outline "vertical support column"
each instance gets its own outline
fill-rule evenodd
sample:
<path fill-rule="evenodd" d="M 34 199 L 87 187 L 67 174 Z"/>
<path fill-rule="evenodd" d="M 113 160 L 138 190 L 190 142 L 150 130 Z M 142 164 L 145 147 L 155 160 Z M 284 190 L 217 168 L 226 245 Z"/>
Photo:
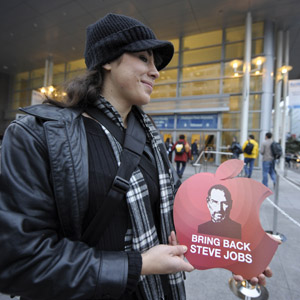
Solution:
<path fill-rule="evenodd" d="M 243 74 L 244 72 L 243 79 L 243 90 L 241 110 L 240 121 L 240 129 L 241 127 L 240 136 L 240 142 L 243 143 L 246 141 L 248 134 L 248 121 L 249 105 L 250 83 L 251 60 L 251 53 L 252 31 L 252 19 L 251 14 L 249 11 L 246 18 L 245 31 L 244 59 Z"/>
<path fill-rule="evenodd" d="M 282 67 L 282 58 L 283 38 L 283 33 L 281 29 L 280 31 L 278 31 L 277 40 L 277 44 L 276 65 L 276 79 L 275 92 L 274 113 L 273 139 L 277 142 L 279 141 L 279 134 L 280 114 L 280 105 L 282 86 L 281 73 L 279 69 Z"/>
<path fill-rule="evenodd" d="M 273 83 L 274 61 L 273 63 L 274 55 L 274 49 L 273 45 L 274 41 L 274 34 L 273 36 L 274 28 L 272 21 L 265 21 L 264 28 L 264 50 L 265 62 L 263 66 L 262 83 L 261 111 L 260 122 L 261 126 L 260 141 L 263 141 L 267 132 L 270 131 L 271 126 L 271 122 L 273 99 Z"/>
<path fill-rule="evenodd" d="M 48 58 L 49 62 L 48 75 L 48 86 L 52 86 L 53 80 L 53 60 L 52 56 L 49 56 Z"/>
<path fill-rule="evenodd" d="M 45 61 L 45 65 L 44 76 L 43 88 L 44 87 L 48 86 L 48 72 L 49 64 L 48 57 Z"/>
<path fill-rule="evenodd" d="M 46 60 L 45 61 L 44 81 L 43 86 L 46 87 L 51 86 L 53 81 L 53 61 L 52 56 L 48 56 Z"/>
<path fill-rule="evenodd" d="M 282 122 L 282 134 L 281 139 L 282 155 L 280 159 L 280 170 L 284 172 L 285 154 L 286 134 L 286 122 L 287 106 L 288 86 L 288 72 L 287 70 L 285 74 L 284 72 L 283 87 L 283 97 L 284 105 L 283 103 Z M 284 65 L 287 66 L 289 65 L 289 31 L 285 31 L 285 42 L 284 61 Z"/>

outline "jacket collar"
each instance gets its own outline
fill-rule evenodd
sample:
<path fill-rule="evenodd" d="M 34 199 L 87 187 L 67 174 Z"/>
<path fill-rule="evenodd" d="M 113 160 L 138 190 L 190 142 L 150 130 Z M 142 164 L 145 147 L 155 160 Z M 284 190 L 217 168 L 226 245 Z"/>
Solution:
<path fill-rule="evenodd" d="M 56 106 L 48 104 L 39 104 L 31 106 L 30 106 L 18 109 L 21 111 L 26 113 L 27 114 L 35 116 L 45 120 L 56 121 L 63 120 L 67 121 L 71 121 L 77 118 L 83 112 L 83 108 L 63 108 Z M 67 109 L 69 113 L 64 113 Z"/>

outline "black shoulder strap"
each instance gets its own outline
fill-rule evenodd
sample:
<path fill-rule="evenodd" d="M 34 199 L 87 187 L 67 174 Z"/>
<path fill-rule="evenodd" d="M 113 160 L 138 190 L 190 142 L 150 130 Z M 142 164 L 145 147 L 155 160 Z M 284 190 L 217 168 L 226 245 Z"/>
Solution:
<path fill-rule="evenodd" d="M 106 127 L 123 146 L 123 148 L 120 159 L 120 165 L 117 171 L 117 173 L 110 189 L 100 208 L 88 226 L 83 234 L 82 239 L 90 245 L 95 246 L 99 240 L 99 238 L 114 214 L 117 206 L 122 201 L 130 186 L 129 181 L 132 174 L 138 165 L 146 143 L 146 135 L 141 125 L 131 112 L 128 117 L 128 125 L 125 136 L 119 127 L 101 111 L 99 109 L 90 107 L 85 110 L 88 114 Z"/>

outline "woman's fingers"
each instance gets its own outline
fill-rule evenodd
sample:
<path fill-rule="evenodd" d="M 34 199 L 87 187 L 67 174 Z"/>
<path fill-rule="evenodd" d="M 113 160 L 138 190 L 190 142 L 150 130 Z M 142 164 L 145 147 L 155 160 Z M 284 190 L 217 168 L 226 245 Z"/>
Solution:
<path fill-rule="evenodd" d="M 263 271 L 263 272 L 256 277 L 251 278 L 249 281 L 252 285 L 258 285 L 256 284 L 262 285 L 266 285 L 266 278 L 268 277 L 272 277 L 272 272 L 269 266 Z M 235 281 L 241 281 L 246 280 L 240 275 L 233 274 L 233 277 Z"/>
<path fill-rule="evenodd" d="M 184 271 L 191 272 L 195 268 L 189 263 L 183 259 L 183 254 L 187 251 L 187 247 L 182 245 L 171 246 L 169 245 L 158 245 L 148 250 L 142 254 L 142 275 L 153 274 L 164 274 L 175 273 L 180 271 Z"/>

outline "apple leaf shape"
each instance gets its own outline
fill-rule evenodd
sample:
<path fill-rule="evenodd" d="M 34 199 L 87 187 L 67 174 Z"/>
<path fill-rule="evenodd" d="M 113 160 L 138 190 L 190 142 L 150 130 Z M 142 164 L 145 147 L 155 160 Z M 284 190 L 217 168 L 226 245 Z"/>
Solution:
<path fill-rule="evenodd" d="M 244 165 L 243 161 L 242 161 L 238 159 L 231 159 L 233 160 L 228 160 L 221 164 L 217 169 L 215 175 L 218 179 L 223 179 L 223 180 L 236 177 L 241 171 L 242 170 Z"/>
<path fill-rule="evenodd" d="M 189 262 L 197 269 L 224 268 L 249 279 L 263 272 L 270 262 L 279 244 L 268 236 L 261 225 L 259 217 L 260 206 L 266 197 L 272 194 L 271 190 L 259 182 L 248 178 L 236 177 L 243 166 L 243 161 L 232 159 L 221 164 L 215 173 L 200 173 L 192 176 L 181 185 L 176 195 L 174 205 L 174 222 L 179 243 L 187 246 L 188 250 L 185 255 Z"/>

